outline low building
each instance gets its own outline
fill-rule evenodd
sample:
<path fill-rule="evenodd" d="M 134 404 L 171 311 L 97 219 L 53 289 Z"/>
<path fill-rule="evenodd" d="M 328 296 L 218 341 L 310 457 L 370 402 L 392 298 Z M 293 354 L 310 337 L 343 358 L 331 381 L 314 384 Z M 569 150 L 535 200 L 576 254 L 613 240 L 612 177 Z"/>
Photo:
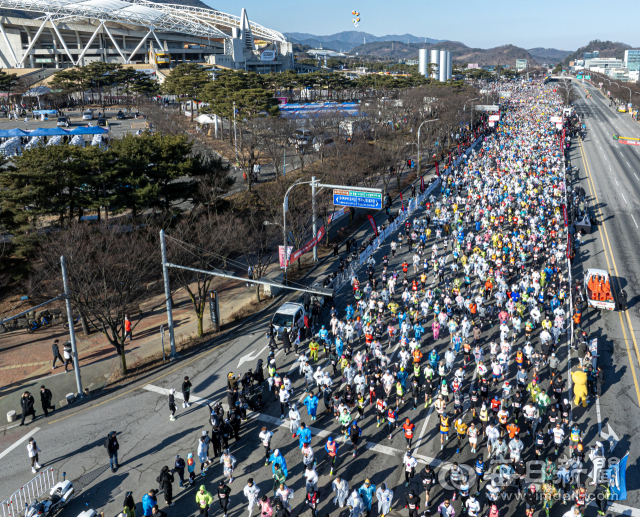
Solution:
<path fill-rule="evenodd" d="M 625 50 L 624 55 L 624 67 L 629 69 L 629 71 L 640 71 L 640 50 Z"/>
<path fill-rule="evenodd" d="M 620 68 L 607 68 L 607 76 L 612 80 L 624 82 L 629 82 L 629 69 L 622 67 Z"/>
<path fill-rule="evenodd" d="M 527 60 L 525 59 L 517 59 L 516 62 L 516 72 L 520 72 L 526 70 L 527 68 Z"/>
<path fill-rule="evenodd" d="M 593 58 L 589 59 L 585 59 L 584 66 L 587 70 L 594 70 L 594 68 L 622 68 L 623 64 L 622 60 L 614 58 Z"/>

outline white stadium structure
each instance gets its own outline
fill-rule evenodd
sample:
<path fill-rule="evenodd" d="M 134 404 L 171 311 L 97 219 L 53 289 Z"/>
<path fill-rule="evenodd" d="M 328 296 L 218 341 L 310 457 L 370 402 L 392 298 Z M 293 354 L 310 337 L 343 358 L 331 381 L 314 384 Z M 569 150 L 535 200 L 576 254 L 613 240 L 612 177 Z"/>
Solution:
<path fill-rule="evenodd" d="M 64 68 L 83 65 L 96 61 L 125 64 L 148 64 L 171 67 L 180 62 L 205 62 L 229 68 L 263 72 L 273 72 L 293 68 L 292 46 L 281 33 L 251 22 L 245 10 L 238 17 L 212 9 L 173 4 L 156 3 L 145 0 L 0 0 L 0 8 L 5 15 L 0 16 L 0 68 Z"/>

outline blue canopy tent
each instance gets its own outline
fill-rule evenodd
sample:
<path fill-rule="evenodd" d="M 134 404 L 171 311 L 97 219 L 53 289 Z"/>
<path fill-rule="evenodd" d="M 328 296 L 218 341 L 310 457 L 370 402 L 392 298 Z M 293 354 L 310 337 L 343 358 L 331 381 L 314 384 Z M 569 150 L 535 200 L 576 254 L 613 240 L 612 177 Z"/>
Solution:
<path fill-rule="evenodd" d="M 0 136 L 3 137 L 8 137 L 27 136 L 28 133 L 18 128 L 12 128 L 14 129 L 6 130 L 0 130 Z"/>
<path fill-rule="evenodd" d="M 54 128 L 38 128 L 32 131 L 28 131 L 25 136 L 33 137 L 38 136 L 63 136 L 68 135 L 68 132 L 61 128 L 56 127 Z"/>
<path fill-rule="evenodd" d="M 42 136 L 64 136 L 104 134 L 108 133 L 107 129 L 95 126 L 97 127 L 77 127 L 71 130 L 67 130 L 58 127 L 52 128 L 40 128 L 30 131 L 25 131 L 17 128 L 6 130 L 0 130 L 0 138 L 5 138 L 19 136 L 23 137 Z"/>

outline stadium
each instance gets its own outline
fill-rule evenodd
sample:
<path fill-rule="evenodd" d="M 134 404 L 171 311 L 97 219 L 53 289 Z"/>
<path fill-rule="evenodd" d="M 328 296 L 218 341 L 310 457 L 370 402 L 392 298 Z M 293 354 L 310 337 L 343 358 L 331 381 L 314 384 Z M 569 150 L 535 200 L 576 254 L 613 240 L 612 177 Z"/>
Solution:
<path fill-rule="evenodd" d="M 0 0 L 0 67 L 5 68 L 57 69 L 85 65 L 95 61 L 136 65 L 150 64 L 153 68 L 170 68 L 181 62 L 197 62 L 264 73 L 294 68 L 292 48 L 281 33 L 250 21 L 244 8 L 239 17 L 204 7 L 150 2 L 146 0 Z"/>

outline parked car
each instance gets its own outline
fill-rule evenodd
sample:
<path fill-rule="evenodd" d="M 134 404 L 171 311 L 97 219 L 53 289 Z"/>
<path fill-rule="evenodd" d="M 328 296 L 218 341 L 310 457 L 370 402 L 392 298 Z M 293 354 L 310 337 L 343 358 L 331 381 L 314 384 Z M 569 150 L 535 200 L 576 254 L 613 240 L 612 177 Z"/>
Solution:
<path fill-rule="evenodd" d="M 121 111 L 118 111 L 117 116 L 116 114 L 116 119 L 121 120 L 127 119 L 126 118 L 125 114 Z"/>
<path fill-rule="evenodd" d="M 57 122 L 57 126 L 60 127 L 67 127 L 70 125 L 70 121 L 68 117 L 64 116 L 65 117 L 58 117 Z"/>
<path fill-rule="evenodd" d="M 93 120 L 94 116 L 93 114 L 93 110 L 89 109 L 84 111 L 82 116 L 82 120 Z"/>
<path fill-rule="evenodd" d="M 98 126 L 105 127 L 107 124 L 107 119 L 104 117 L 99 117 L 97 123 Z"/>

